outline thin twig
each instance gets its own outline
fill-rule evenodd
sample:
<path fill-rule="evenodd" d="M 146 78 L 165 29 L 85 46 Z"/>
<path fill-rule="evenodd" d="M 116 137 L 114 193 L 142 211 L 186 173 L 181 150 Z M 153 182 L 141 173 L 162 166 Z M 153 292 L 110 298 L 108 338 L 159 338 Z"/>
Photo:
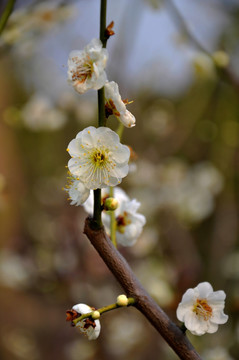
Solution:
<path fill-rule="evenodd" d="M 212 55 L 210 53 L 205 47 L 197 38 L 191 31 L 184 18 L 180 11 L 178 9 L 173 0 L 167 0 L 167 4 L 170 8 L 171 12 L 171 14 L 174 18 L 175 21 L 179 27 L 187 36 L 191 41 L 197 48 L 210 56 Z"/>
<path fill-rule="evenodd" d="M 7 23 L 8 19 L 10 16 L 13 10 L 16 0 L 9 0 L 3 13 L 0 19 L 0 35 L 1 35 Z"/>
<path fill-rule="evenodd" d="M 187 36 L 190 40 L 192 44 L 196 46 L 197 49 L 205 53 L 210 57 L 212 57 L 211 53 L 206 48 L 198 39 L 193 33 L 190 29 L 186 21 L 181 13 L 178 9 L 173 0 L 167 0 L 167 4 L 169 8 L 170 12 L 170 13 L 173 17 L 176 24 Z M 232 84 L 235 89 L 239 92 L 239 83 L 238 81 L 228 66 L 224 68 L 216 68 L 220 79 L 225 80 Z"/>

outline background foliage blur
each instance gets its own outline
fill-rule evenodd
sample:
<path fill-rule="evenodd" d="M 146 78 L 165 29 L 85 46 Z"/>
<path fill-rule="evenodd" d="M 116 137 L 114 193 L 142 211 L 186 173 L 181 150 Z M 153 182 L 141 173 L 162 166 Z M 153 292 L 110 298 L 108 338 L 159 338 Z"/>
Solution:
<path fill-rule="evenodd" d="M 120 249 L 147 290 L 176 322 L 175 310 L 184 291 L 202 281 L 210 281 L 215 290 L 223 289 L 227 294 L 225 313 L 229 314 L 229 322 L 216 333 L 200 337 L 188 336 L 206 360 L 239 360 L 239 246 L 238 242 L 239 114 L 239 4 L 237 0 L 174 0 L 139 0 L 125 1 L 108 0 L 108 23 L 114 19 L 116 35 L 109 40 L 108 79 L 118 81 L 122 97 L 135 100 L 129 109 L 137 118 L 136 128 L 124 130 L 123 142 L 132 146 L 137 155 L 133 170 L 121 184 L 128 194 L 141 202 L 140 212 L 146 216 L 147 224 L 141 237 L 133 247 Z M 177 358 L 147 321 L 134 309 L 123 309 L 104 315 L 101 320 L 102 332 L 97 342 L 90 342 L 65 322 L 65 311 L 76 303 L 83 302 L 97 308 L 114 302 L 121 290 L 84 235 L 83 228 L 86 215 L 82 207 L 70 206 L 64 191 L 68 155 L 65 150 L 70 140 L 84 127 L 97 124 L 97 99 L 94 91 L 80 97 L 67 83 L 66 65 L 69 52 L 74 49 L 81 49 L 94 37 L 98 37 L 99 0 L 80 0 L 76 2 L 40 1 L 18 1 L 0 40 L 0 143 L 0 358 L 6 360 L 52 359 L 65 360 L 117 359 L 144 360 L 149 358 L 170 360 Z M 109 126 L 116 128 L 116 120 L 110 119 Z"/>

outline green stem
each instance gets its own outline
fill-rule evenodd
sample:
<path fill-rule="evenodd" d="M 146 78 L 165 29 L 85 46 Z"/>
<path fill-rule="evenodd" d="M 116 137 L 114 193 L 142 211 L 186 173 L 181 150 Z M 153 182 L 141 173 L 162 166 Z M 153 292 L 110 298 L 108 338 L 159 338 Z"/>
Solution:
<path fill-rule="evenodd" d="M 111 240 L 114 246 L 117 247 L 116 232 L 116 226 L 115 211 L 110 211 L 110 232 Z M 114 197 L 114 191 L 113 187 L 110 187 L 110 197 Z"/>
<path fill-rule="evenodd" d="M 101 213 L 101 189 L 98 189 L 94 190 L 94 204 L 93 219 L 93 223 L 95 228 L 99 228 L 102 226 Z M 105 118 L 105 104 L 104 87 L 102 87 L 102 88 L 98 90 L 98 127 L 105 126 L 106 123 Z M 106 20 L 106 14 L 107 0 L 101 0 L 100 19 L 100 39 L 102 43 L 104 48 L 106 47 L 107 39 L 105 38 Z"/>
<path fill-rule="evenodd" d="M 16 1 L 17 0 L 9 0 L 3 13 L 0 19 L 0 34 L 2 33 L 7 23 L 8 19 L 10 16 L 14 7 L 14 5 Z"/>
<path fill-rule="evenodd" d="M 107 38 L 105 37 L 106 23 L 106 16 L 107 0 L 101 0 L 100 17 L 100 39 L 102 43 L 104 48 L 106 48 Z"/>
<path fill-rule="evenodd" d="M 120 306 L 116 303 L 106 306 L 96 310 L 100 313 L 100 314 L 123 307 L 124 306 Z M 73 322 L 75 325 L 80 321 L 87 318 L 91 317 L 93 311 L 85 314 L 84 314 L 77 318 L 73 320 Z M 128 298 L 128 305 L 126 306 L 131 306 L 135 304 L 135 299 L 133 298 Z"/>
<path fill-rule="evenodd" d="M 98 229 L 102 227 L 101 212 L 101 189 L 98 189 L 94 190 L 94 203 L 93 220 L 93 225 L 95 229 Z"/>
<path fill-rule="evenodd" d="M 124 125 L 120 122 L 117 130 L 117 133 L 120 139 L 122 138 L 123 133 L 124 129 Z"/>
<path fill-rule="evenodd" d="M 106 125 L 105 110 L 105 102 L 104 87 L 102 87 L 102 88 L 98 90 L 98 126 L 104 126 Z"/>

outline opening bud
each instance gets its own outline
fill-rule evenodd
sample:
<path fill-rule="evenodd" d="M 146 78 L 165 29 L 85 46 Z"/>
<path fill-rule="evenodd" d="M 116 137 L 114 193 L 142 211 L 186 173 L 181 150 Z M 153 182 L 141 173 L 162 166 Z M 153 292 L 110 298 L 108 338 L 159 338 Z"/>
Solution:
<path fill-rule="evenodd" d="M 109 211 L 113 211 L 117 209 L 119 204 L 119 203 L 117 199 L 112 197 L 109 197 L 105 199 L 104 204 L 104 210 Z"/>
<path fill-rule="evenodd" d="M 117 298 L 117 302 L 116 302 L 118 306 L 127 306 L 128 304 L 128 297 L 127 299 L 126 295 L 119 295 Z"/>
<path fill-rule="evenodd" d="M 100 312 L 96 310 L 97 311 L 93 311 L 91 315 L 91 317 L 95 320 L 99 319 L 100 317 Z"/>

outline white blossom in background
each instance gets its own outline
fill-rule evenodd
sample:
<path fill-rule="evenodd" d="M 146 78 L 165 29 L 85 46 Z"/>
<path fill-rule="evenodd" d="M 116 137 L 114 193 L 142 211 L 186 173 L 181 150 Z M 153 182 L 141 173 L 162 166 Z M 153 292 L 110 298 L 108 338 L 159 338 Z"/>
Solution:
<path fill-rule="evenodd" d="M 26 127 L 33 131 L 53 131 L 61 128 L 66 122 L 67 118 L 64 112 L 54 107 L 54 106 L 50 99 L 41 94 L 34 94 L 29 100 L 23 108 L 21 113 L 23 122 Z"/>
<path fill-rule="evenodd" d="M 209 350 L 205 350 L 202 355 L 204 360 L 234 360 L 230 355 L 226 349 L 220 346 L 216 346 L 218 347 L 207 349 Z"/>
<path fill-rule="evenodd" d="M 105 87 L 104 85 L 105 91 L 105 98 L 106 102 L 105 104 L 106 112 L 107 116 L 112 115 L 116 116 L 119 121 L 123 123 L 123 125 L 127 127 L 128 128 L 135 126 L 136 121 L 134 115 L 129 112 L 126 108 L 126 104 L 128 104 L 128 100 L 122 100 L 120 95 L 119 92 L 118 84 L 113 81 L 109 82 L 106 82 Z"/>
<path fill-rule="evenodd" d="M 72 85 L 77 92 L 81 94 L 85 93 L 88 89 L 93 89 L 97 90 L 104 86 L 107 79 L 106 74 L 104 70 L 105 69 L 108 57 L 108 51 L 102 47 L 102 42 L 98 39 L 94 39 L 82 50 L 73 50 L 70 54 L 68 60 L 68 80 Z"/>
<path fill-rule="evenodd" d="M 118 134 L 106 127 L 102 127 L 96 128 L 91 126 L 78 133 L 75 139 L 70 142 L 67 150 L 73 159 L 69 160 L 68 165 L 69 171 L 75 176 L 79 178 L 88 189 L 92 189 L 103 188 L 109 186 L 115 186 L 121 182 L 123 177 L 124 177 L 128 174 L 129 168 L 128 163 L 130 155 L 130 151 L 128 147 L 120 143 Z"/>
<path fill-rule="evenodd" d="M 134 199 L 131 201 L 127 194 L 120 187 L 114 187 L 114 198 L 118 199 L 119 207 L 114 211 L 116 222 L 116 238 L 118 243 L 124 246 L 130 246 L 134 245 L 138 238 L 141 234 L 144 226 L 146 222 L 145 216 L 137 212 L 139 207 L 140 207 L 140 203 Z M 102 215 L 102 221 L 107 233 L 110 234 L 110 217 L 109 212 L 103 210 Z M 83 205 L 86 212 L 92 215 L 93 213 L 93 190 L 89 197 Z M 102 205 L 104 199 L 110 196 L 109 189 L 102 189 Z"/>
<path fill-rule="evenodd" d="M 2 250 L 0 253 L 0 284 L 10 288 L 17 289 L 21 289 L 29 287 L 35 280 L 36 275 L 35 270 L 32 265 L 27 259 L 22 257 L 16 253 L 9 250 Z"/>
<path fill-rule="evenodd" d="M 171 159 L 168 163 L 162 164 L 159 167 L 156 176 L 158 178 L 159 188 L 157 201 L 159 209 L 169 208 L 176 213 L 181 221 L 191 224 L 199 222 L 203 220 L 213 212 L 215 205 L 215 196 L 219 194 L 223 187 L 224 181 L 222 174 L 211 162 L 201 162 L 190 167 L 185 163 L 177 159 Z"/>
<path fill-rule="evenodd" d="M 60 1 L 49 2 L 45 1 L 43 2 L 28 6 L 20 7 L 14 10 L 9 19 L 6 27 L 1 37 L 0 46 L 5 44 L 10 45 L 15 45 L 20 54 L 24 55 L 20 48 L 22 47 L 31 49 L 31 54 L 36 44 L 37 36 L 41 35 L 72 18 L 76 15 L 77 10 L 75 5 L 63 3 Z"/>
<path fill-rule="evenodd" d="M 139 207 L 140 207 L 140 203 L 134 199 L 133 200 L 127 199 L 119 201 L 119 207 L 115 210 L 116 228 L 116 236 L 117 242 L 123 246 L 133 246 L 136 242 L 138 238 L 141 234 L 144 226 L 146 222 L 145 216 L 137 212 Z M 110 233 L 110 217 L 107 213 L 102 219 L 104 225 L 106 229 L 107 233 Z"/>
<path fill-rule="evenodd" d="M 205 161 L 206 162 L 201 162 L 194 166 L 192 170 L 192 175 L 197 186 L 201 188 L 206 189 L 212 193 L 213 195 L 217 195 L 222 189 L 224 184 L 224 180 L 222 175 L 218 169 L 209 162 Z"/>
<path fill-rule="evenodd" d="M 77 322 L 76 327 L 83 333 L 87 336 L 89 340 L 93 340 L 97 339 L 100 333 L 101 326 L 99 320 L 95 320 L 87 318 Z M 86 314 L 92 312 L 93 310 L 91 307 L 85 304 L 80 303 L 80 304 L 75 305 L 71 308 L 74 310 L 79 314 L 79 317 L 84 314 Z"/>
<path fill-rule="evenodd" d="M 69 198 L 71 201 L 70 205 L 74 205 L 78 206 L 83 204 L 88 198 L 90 194 L 90 190 L 87 188 L 85 186 L 78 178 L 69 173 L 68 176 L 68 180 L 67 184 L 64 189 L 64 190 L 68 192 L 69 196 Z"/>
<path fill-rule="evenodd" d="M 228 319 L 228 316 L 224 314 L 223 310 L 224 310 L 226 294 L 222 290 L 214 292 L 211 284 L 207 282 L 203 282 L 193 289 L 191 288 L 186 291 L 182 298 L 182 300 L 179 304 L 177 310 L 177 318 L 184 323 L 186 327 L 192 334 L 197 335 L 202 335 L 206 333 L 215 333 L 218 329 L 218 325 L 226 323 Z"/>
<path fill-rule="evenodd" d="M 124 246 L 133 246 L 136 242 L 138 238 L 141 234 L 144 226 L 146 222 L 145 216 L 137 212 L 138 208 L 140 207 L 140 203 L 134 199 L 130 201 L 122 201 L 119 207 L 116 211 L 116 237 L 118 243 Z"/>

